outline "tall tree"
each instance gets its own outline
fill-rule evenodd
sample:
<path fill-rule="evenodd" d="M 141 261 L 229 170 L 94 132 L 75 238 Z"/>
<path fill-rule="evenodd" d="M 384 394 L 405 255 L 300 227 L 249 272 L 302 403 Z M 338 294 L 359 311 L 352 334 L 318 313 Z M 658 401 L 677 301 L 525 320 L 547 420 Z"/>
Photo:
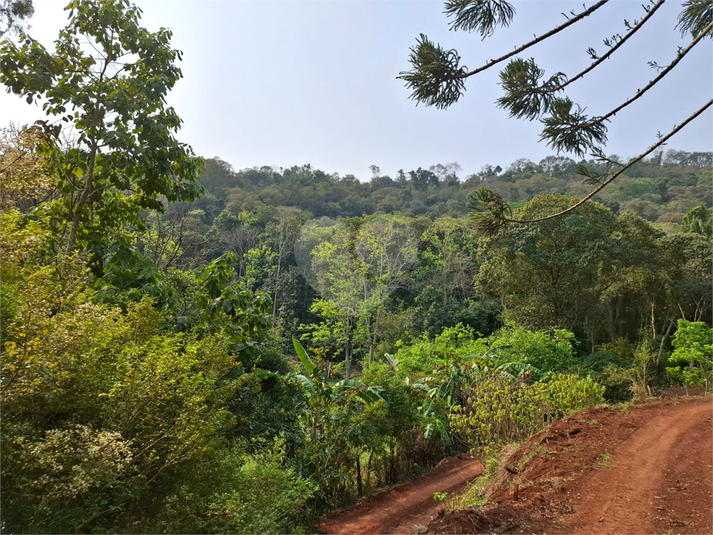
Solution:
<path fill-rule="evenodd" d="M 411 98 L 426 105 L 444 109 L 458 101 L 464 92 L 467 79 L 508 60 L 499 77 L 505 94 L 496 103 L 516 118 L 541 121 L 543 128 L 540 138 L 558 152 L 569 152 L 581 157 L 590 154 L 604 164 L 603 170 L 593 171 L 581 166 L 580 170 L 596 187 L 578 203 L 566 208 L 564 214 L 586 202 L 628 168 L 654 151 L 713 104 L 713 99 L 705 103 L 640 155 L 625 164 L 605 157 L 603 150 L 607 140 L 607 122 L 618 113 L 635 102 L 670 73 L 691 50 L 713 34 L 713 3 L 709 0 L 687 0 L 679 16 L 677 28 L 685 35 L 690 33 L 691 41 L 687 46 L 680 48 L 671 63 L 665 66 L 654 65 L 658 70 L 657 75 L 634 94 L 605 114 L 590 117 L 563 92 L 571 84 L 579 80 L 602 64 L 618 50 L 654 16 L 666 0 L 651 0 L 644 5 L 641 19 L 624 22 L 626 31 L 604 40 L 605 52 L 600 54 L 590 47 L 587 51 L 592 62 L 580 72 L 569 75 L 559 71 L 547 77 L 534 58 L 525 59 L 516 56 L 541 42 L 550 39 L 605 6 L 610 0 L 600 0 L 591 6 L 565 16 L 566 22 L 471 71 L 462 64 L 458 51 L 444 49 L 421 34 L 409 57 L 412 69 L 398 75 L 412 91 Z M 445 14 L 451 18 L 451 29 L 478 32 L 483 39 L 493 34 L 498 26 L 508 26 L 516 14 L 515 6 L 504 0 L 445 0 Z M 499 195 L 482 189 L 472 197 L 477 223 L 486 232 L 495 232 L 509 222 L 529 222 L 514 218 L 509 207 Z M 540 215 L 536 220 L 563 215 L 556 213 Z"/>
<path fill-rule="evenodd" d="M 53 53 L 27 35 L 21 34 L 20 44 L 5 42 L 0 51 L 0 80 L 10 92 L 23 96 L 29 103 L 42 100 L 45 113 L 56 122 L 39 121 L 52 136 L 47 136 L 44 148 L 55 169 L 57 184 L 63 195 L 54 213 L 66 223 L 65 251 L 70 255 L 77 247 L 84 249 L 102 240 L 107 230 L 129 223 L 140 225 L 139 211 L 143 209 L 163 210 L 162 197 L 170 201 L 191 201 L 202 191 L 197 179 L 202 160 L 195 157 L 190 147 L 177 141 L 174 136 L 182 121 L 165 100 L 168 92 L 182 75 L 176 64 L 182 54 L 170 47 L 171 32 L 165 28 L 153 33 L 138 25 L 142 11 L 127 0 L 74 0 L 67 5 L 71 20 L 60 33 Z M 66 138 L 61 136 L 63 123 L 67 129 Z"/>
<path fill-rule="evenodd" d="M 377 216 L 370 218 L 342 220 L 331 226 L 317 220 L 303 227 L 298 246 L 298 257 L 304 257 L 300 262 L 311 281 L 324 299 L 316 301 L 313 310 L 341 331 L 332 335 L 341 341 L 344 350 L 347 378 L 350 374 L 353 350 L 353 336 L 355 328 L 362 327 L 364 336 L 370 343 L 370 357 L 378 337 L 380 317 L 389 294 L 399 286 L 402 274 L 416 261 L 417 243 L 413 232 L 404 219 L 396 216 Z M 325 331 L 325 323 L 313 326 L 317 330 Z M 306 251 L 310 251 L 309 265 L 305 264 Z"/>
<path fill-rule="evenodd" d="M 505 317 L 531 329 L 563 328 L 580 333 L 597 318 L 600 298 L 612 269 L 611 258 L 616 251 L 611 235 L 615 229 L 616 218 L 608 209 L 593 202 L 574 214 L 537 224 L 514 227 L 493 237 L 481 237 L 478 254 L 481 265 L 476 280 L 476 290 L 482 296 L 502 297 L 504 303 Z M 561 210 L 576 203 L 576 198 L 553 195 L 543 195 L 535 198 L 517 212 L 518 217 L 534 219 L 539 215 Z"/>

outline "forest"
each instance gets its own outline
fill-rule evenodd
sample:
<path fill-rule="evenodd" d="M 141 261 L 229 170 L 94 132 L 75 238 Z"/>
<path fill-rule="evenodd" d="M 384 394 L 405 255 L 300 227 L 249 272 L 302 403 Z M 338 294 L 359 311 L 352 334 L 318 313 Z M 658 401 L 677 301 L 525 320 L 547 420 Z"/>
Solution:
<path fill-rule="evenodd" d="M 679 384 L 711 390 L 711 299 L 713 154 L 664 149 L 636 163 L 594 199 L 562 217 L 484 233 L 473 224 L 473 193 L 483 186 L 509 200 L 517 218 L 530 219 L 567 209 L 587 192 L 580 168 L 596 171 L 600 161 L 551 156 L 537 163 L 522 159 L 463 177 L 456 162 L 384 175 L 374 164 L 371 177 L 344 176 L 307 165 L 237 169 L 219 158 L 202 159 L 173 137 L 181 122 L 163 98 L 179 77 L 168 29 L 152 34 L 138 26 L 138 13 L 118 2 L 78 2 L 53 54 L 31 39 L 3 43 L 0 82 L 29 101 L 41 99 L 49 113 L 74 125 L 79 134 L 73 144 L 62 143 L 53 122 L 3 129 L 0 138 L 1 206 L 1 427 L 2 531 L 17 533 L 310 533 L 320 515 L 427 470 L 448 455 L 468 451 L 486 457 L 579 409 L 653 396 Z M 106 64 L 137 59 L 124 78 L 89 60 L 74 39 L 79 31 L 106 48 Z M 111 25 L 123 28 L 118 42 Z"/>
<path fill-rule="evenodd" d="M 3 525 L 5 530 L 32 532 L 306 532 L 319 514 L 416 474 L 450 454 L 473 449 L 488 451 L 527 437 L 551 420 L 580 408 L 655 394 L 674 384 L 710 386 L 711 262 L 711 155 L 670 151 L 640 164 L 603 197 L 562 218 L 508 229 L 493 236 L 479 235 L 468 218 L 467 194 L 483 182 L 517 199 L 520 216 L 543 214 L 573 203 L 582 180 L 571 172 L 572 161 L 553 157 L 536 164 L 520 160 L 503 170 L 486 167 L 481 174 L 460 179 L 456 165 L 440 165 L 387 177 L 374 168 L 371 180 L 341 177 L 303 165 L 284 170 L 266 168 L 235 171 L 220 159 L 207 159 L 199 180 L 205 193 L 194 202 L 163 202 L 161 210 L 141 210 L 138 220 L 95 234 L 88 223 L 78 233 L 85 253 L 66 255 L 57 207 L 64 201 L 35 130 L 5 130 L 2 149 L 3 181 L 2 233 Z"/>

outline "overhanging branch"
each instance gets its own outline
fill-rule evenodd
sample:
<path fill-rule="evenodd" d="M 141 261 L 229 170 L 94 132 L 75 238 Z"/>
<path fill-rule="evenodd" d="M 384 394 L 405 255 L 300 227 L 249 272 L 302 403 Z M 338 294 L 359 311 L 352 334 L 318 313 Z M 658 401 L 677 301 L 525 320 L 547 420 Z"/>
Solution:
<path fill-rule="evenodd" d="M 562 216 L 576 209 L 588 201 L 595 195 L 605 187 L 612 182 L 625 171 L 663 145 L 672 137 L 700 115 L 707 109 L 713 105 L 713 98 L 690 116 L 682 123 L 673 129 L 656 143 L 650 147 L 644 152 L 629 162 L 613 175 L 602 183 L 578 202 L 572 206 L 566 209 L 551 215 L 539 218 L 524 220 L 508 218 L 503 218 L 502 221 L 508 223 L 518 223 L 523 224 L 532 223 L 536 223 L 552 219 Z"/>

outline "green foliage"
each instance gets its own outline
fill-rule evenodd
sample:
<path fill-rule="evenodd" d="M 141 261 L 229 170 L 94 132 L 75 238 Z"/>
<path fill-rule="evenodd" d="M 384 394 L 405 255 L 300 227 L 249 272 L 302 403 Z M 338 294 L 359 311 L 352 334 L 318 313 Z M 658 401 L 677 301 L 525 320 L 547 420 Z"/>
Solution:
<path fill-rule="evenodd" d="M 459 361 L 464 357 L 470 354 L 480 354 L 485 347 L 484 343 L 479 343 L 476 339 L 476 334 L 472 328 L 459 324 L 454 327 L 445 329 L 432 340 L 430 340 L 427 333 L 407 344 L 401 343 L 399 348 L 394 357 L 398 362 L 399 368 L 406 374 L 410 376 L 424 376 L 429 373 L 435 368 L 440 366 L 445 368 Z"/>
<path fill-rule="evenodd" d="M 464 403 L 454 407 L 450 417 L 450 427 L 459 440 L 470 447 L 486 446 L 491 447 L 498 447 L 511 442 L 520 441 L 541 429 L 554 418 L 561 418 L 575 411 L 602 404 L 604 388 L 588 377 L 584 378 L 566 374 L 552 375 L 545 381 L 529 384 L 522 382 L 515 382 L 494 374 L 486 374 L 473 383 L 464 394 Z"/>
<path fill-rule="evenodd" d="M 710 358 L 713 353 L 713 329 L 708 328 L 703 322 L 690 322 L 679 318 L 678 328 L 672 342 L 674 350 L 668 360 L 668 364 L 679 364 L 675 366 L 667 367 L 666 371 L 676 380 L 685 386 L 697 385 L 703 386 L 706 392 L 710 390 L 713 377 L 713 363 Z"/>
<path fill-rule="evenodd" d="M 44 100 L 43 109 L 47 115 L 61 119 L 77 132 L 77 146 L 61 147 L 56 141 L 61 128 L 42 121 L 46 131 L 55 135 L 45 137 L 42 149 L 51 163 L 62 197 L 53 204 L 52 214 L 68 228 L 66 251 L 71 254 L 78 242 L 83 250 L 106 240 L 108 230 L 115 230 L 127 223 L 141 225 L 140 209 L 163 210 L 162 197 L 170 201 L 190 201 L 201 192 L 197 177 L 202 161 L 194 156 L 191 149 L 173 138 L 181 122 L 174 110 L 164 104 L 166 95 L 182 75 L 175 63 L 182 55 L 169 47 L 171 32 L 165 29 L 153 33 L 139 26 L 140 10 L 126 1 L 78 0 L 69 3 L 70 21 L 57 38 L 55 51 L 51 52 L 24 33 L 18 46 L 8 40 L 3 44 L 0 80 L 11 92 L 25 97 L 28 103 Z"/>
<path fill-rule="evenodd" d="M 633 360 L 633 354 L 628 358 L 624 358 L 618 354 L 607 345 L 598 348 L 595 352 L 584 356 L 579 359 L 578 369 L 580 374 L 590 376 L 598 383 L 605 387 L 604 397 L 607 401 L 617 403 L 631 400 L 630 381 L 619 373 L 610 373 L 611 370 L 619 370 L 630 368 Z"/>
<path fill-rule="evenodd" d="M 517 58 L 510 61 L 500 74 L 501 85 L 505 91 L 505 95 L 497 100 L 498 106 L 508 110 L 511 117 L 533 120 L 541 116 L 554 106 L 554 89 L 566 81 L 566 76 L 561 72 L 556 74 L 540 86 L 539 81 L 544 75 L 544 71 L 537 66 L 533 58 L 526 60 Z"/>
<path fill-rule="evenodd" d="M 308 519 L 308 503 L 317 490 L 314 484 L 283 465 L 285 455 L 278 442 L 257 455 L 246 455 L 239 450 L 218 450 L 206 459 L 189 467 L 186 476 L 187 482 L 170 495 L 166 497 L 156 518 L 143 526 L 146 532 L 177 533 L 294 533 L 301 523 L 306 524 Z"/>
<path fill-rule="evenodd" d="M 43 279 L 17 291 L 18 313 L 4 332 L 2 363 L 3 385 L 3 450 L 4 520 L 6 527 L 34 532 L 76 532 L 93 525 L 95 517 L 101 525 L 115 521 L 138 505 L 142 497 L 159 495 L 179 478 L 184 465 L 199 457 L 219 433 L 231 426 L 234 420 L 223 405 L 235 386 L 223 379 L 236 365 L 217 338 L 209 337 L 199 341 L 183 335 L 158 335 L 161 319 L 147 300 L 131 307 L 125 316 L 118 310 L 92 304 L 79 293 L 65 295 L 71 304 L 54 313 L 59 297 L 50 277 Z"/>
<path fill-rule="evenodd" d="M 511 58 L 546 40 L 555 41 L 562 30 L 578 23 L 608 3 L 601 1 L 578 11 L 571 11 L 564 22 L 505 53 L 495 54 L 481 65 L 472 70 L 460 65 L 461 58 L 457 50 L 446 50 L 421 33 L 408 55 L 412 70 L 400 72 L 398 76 L 412 92 L 410 98 L 429 106 L 445 109 L 457 102 L 464 93 L 467 79 L 510 59 L 499 75 L 504 94 L 497 101 L 498 105 L 508 110 L 511 116 L 527 120 L 539 120 L 542 124 L 540 139 L 558 152 L 571 153 L 580 158 L 591 155 L 602 169 L 593 171 L 582 161 L 576 172 L 585 177 L 585 182 L 594 186 L 584 198 L 583 204 L 625 171 L 653 152 L 710 106 L 709 101 L 665 135 L 659 134 L 657 142 L 626 165 L 606 156 L 604 150 L 607 140 L 607 123 L 623 109 L 631 105 L 675 68 L 678 60 L 659 68 L 660 74 L 607 113 L 597 116 L 586 116 L 585 109 L 563 93 L 566 87 L 599 67 L 649 21 L 662 4 L 644 5 L 641 18 L 633 21 L 624 20 L 625 32 L 602 40 L 607 51 L 600 56 L 591 46 L 586 52 L 593 62 L 581 71 L 570 75 L 559 71 L 545 79 L 545 71 L 538 66 L 535 59 Z M 497 0 L 472 1 L 466 0 L 448 0 L 445 6 L 445 14 L 454 18 L 451 25 L 454 30 L 478 31 L 483 39 L 492 35 L 497 26 L 508 26 L 515 15 L 515 9 L 509 2 Z M 513 223 L 531 223 L 530 219 L 509 217 L 510 209 L 501 194 L 485 188 L 471 194 L 470 201 L 477 212 L 473 216 L 480 230 L 491 236 Z M 679 50 L 679 60 L 705 37 L 712 34 L 713 10 L 707 0 L 692 0 L 685 3 L 677 25 L 683 34 L 690 33 L 694 38 L 688 46 Z M 540 218 L 559 217 L 568 212 L 550 211 Z"/>
<path fill-rule="evenodd" d="M 413 377 L 426 374 L 435 369 L 441 368 L 448 369 L 451 365 L 481 359 L 483 355 L 489 355 L 482 364 L 490 368 L 506 361 L 525 364 L 535 368 L 536 379 L 543 372 L 561 373 L 574 369 L 579 361 L 573 357 L 574 334 L 561 329 L 556 329 L 550 334 L 539 331 L 533 331 L 510 323 L 489 337 L 480 337 L 470 328 L 460 324 L 452 328 L 446 328 L 431 341 L 425 334 L 408 345 L 402 345 L 394 356 L 403 372 Z"/>
<path fill-rule="evenodd" d="M 436 503 L 440 503 L 446 501 L 448 497 L 448 493 L 444 492 L 435 492 L 433 496 L 433 498 Z"/>
<path fill-rule="evenodd" d="M 652 392 L 651 387 L 656 375 L 658 364 L 658 357 L 653 350 L 650 341 L 643 341 L 634 347 L 622 340 L 604 347 L 617 350 L 620 358 L 625 354 L 630 354 L 630 363 L 623 367 L 616 364 L 608 364 L 604 369 L 604 376 L 611 381 L 628 383 L 629 390 L 635 399 L 644 399 L 651 396 Z"/>
<path fill-rule="evenodd" d="M 405 80 L 407 85 L 412 91 L 410 97 L 418 102 L 424 102 L 426 105 L 444 109 L 457 102 L 464 90 L 464 81 L 462 77 L 467 71 L 467 67 L 459 65 L 460 57 L 455 50 L 446 50 L 429 40 L 426 35 L 420 34 L 416 45 L 410 49 L 409 61 L 414 68 L 410 71 L 404 71 L 399 74 L 399 78 Z"/>
<path fill-rule="evenodd" d="M 502 0 L 489 0 L 478 2 L 473 2 L 466 0 L 446 0 L 445 9 L 446 16 L 453 17 L 450 28 L 454 30 L 477 31 L 484 38 L 492 35 L 497 26 L 508 26 L 515 15 L 515 9 L 509 2 Z"/>
<path fill-rule="evenodd" d="M 302 439 L 293 405 L 300 400 L 297 383 L 256 367 L 242 355 L 262 337 L 261 300 L 230 286 L 231 269 L 221 260 L 203 270 L 192 303 L 196 326 L 177 333 L 164 329 L 172 324 L 148 297 L 126 305 L 125 310 L 98 303 L 86 265 L 77 258 L 50 258 L 52 234 L 44 220 L 24 218 L 15 210 L 2 213 L 3 330 L 2 335 L 2 429 L 3 529 L 21 532 L 55 532 L 180 531 L 293 531 L 305 518 L 306 503 L 314 493 L 314 485 L 284 466 L 284 452 L 267 458 L 270 441 L 284 433 L 284 445 L 294 448 Z M 269 418 L 269 424 L 257 425 L 258 418 Z M 260 409 L 244 413 L 246 406 Z"/>
<path fill-rule="evenodd" d="M 576 369 L 578 361 L 573 355 L 575 337 L 572 333 L 563 329 L 556 329 L 551 333 L 529 330 L 523 327 L 512 324 L 507 325 L 488 339 L 488 346 L 492 349 L 503 348 L 501 356 L 509 361 L 527 364 L 535 368 L 533 378 L 539 379 L 543 373 L 562 373 Z"/>
<path fill-rule="evenodd" d="M 686 232 L 692 232 L 700 234 L 710 239 L 713 238 L 713 210 L 702 205 L 701 206 L 694 208 L 683 217 L 683 227 Z"/>
<path fill-rule="evenodd" d="M 684 10 L 679 14 L 677 28 L 684 34 L 689 33 L 694 37 L 700 35 L 713 21 L 713 8 L 709 2 L 705 0 L 688 0 L 683 4 Z"/>

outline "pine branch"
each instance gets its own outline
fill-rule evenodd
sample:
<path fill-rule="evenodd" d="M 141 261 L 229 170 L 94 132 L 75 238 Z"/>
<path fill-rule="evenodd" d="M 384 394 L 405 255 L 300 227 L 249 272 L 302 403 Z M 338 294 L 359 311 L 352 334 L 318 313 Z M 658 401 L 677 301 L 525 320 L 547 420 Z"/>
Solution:
<path fill-rule="evenodd" d="M 561 25 L 517 48 L 511 52 L 489 62 L 478 68 L 466 73 L 459 75 L 459 77 L 464 79 L 484 71 L 499 63 L 504 61 L 539 43 L 560 32 L 575 23 L 585 18 L 601 7 L 606 4 L 609 0 L 601 0 L 591 7 Z"/>
<path fill-rule="evenodd" d="M 641 97 L 664 77 L 673 70 L 678 63 L 713 29 L 713 21 L 684 49 L 677 56 L 666 68 L 662 70 L 660 74 L 646 85 L 643 89 L 639 90 L 635 95 L 605 115 L 597 119 L 597 122 L 602 122 L 608 119 Z"/>
<path fill-rule="evenodd" d="M 574 210 L 589 200 L 600 191 L 627 170 L 667 142 L 672 137 L 700 115 L 707 109 L 713 105 L 713 99 L 712 99 L 686 119 L 684 122 L 677 126 L 644 152 L 630 161 L 613 175 L 601 183 L 601 184 L 573 206 L 562 211 L 545 217 L 528 220 L 521 220 L 504 218 L 504 221 L 511 223 L 535 223 L 559 217 L 568 213 Z"/>
<path fill-rule="evenodd" d="M 600 57 L 588 67 L 564 83 L 554 88 L 550 89 L 550 91 L 555 92 L 563 90 L 566 87 L 577 80 L 580 79 L 590 72 L 607 59 L 644 25 L 657 10 L 664 4 L 666 0 L 659 0 L 636 25 L 631 28 L 621 40 L 620 40 L 604 54 Z"/>
<path fill-rule="evenodd" d="M 581 206 L 590 200 L 599 192 L 627 170 L 663 145 L 671 138 L 713 105 L 713 98 L 679 125 L 673 128 L 669 133 L 662 137 L 645 151 L 624 165 L 610 177 L 600 182 L 600 185 L 571 207 L 551 215 L 528 220 L 509 218 L 510 208 L 500 195 L 484 188 L 470 194 L 468 200 L 468 206 L 473 212 L 471 216 L 477 228 L 487 235 L 492 235 L 505 228 L 510 224 L 526 224 L 537 223 L 563 216 Z"/>

